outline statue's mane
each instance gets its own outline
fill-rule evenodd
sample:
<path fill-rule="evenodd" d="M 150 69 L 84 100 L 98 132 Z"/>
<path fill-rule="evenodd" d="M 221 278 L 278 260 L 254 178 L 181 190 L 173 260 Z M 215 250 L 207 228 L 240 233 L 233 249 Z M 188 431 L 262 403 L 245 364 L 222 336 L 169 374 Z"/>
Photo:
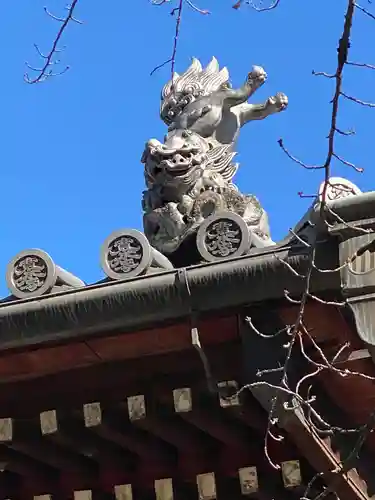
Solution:
<path fill-rule="evenodd" d="M 190 102 L 201 96 L 207 96 L 224 86 L 229 87 L 229 74 L 226 66 L 220 70 L 218 62 L 214 56 L 209 64 L 204 68 L 198 59 L 193 58 L 191 64 L 183 74 L 174 73 L 171 79 L 162 89 L 160 115 L 163 120 L 169 125 L 189 102 Z"/>
<path fill-rule="evenodd" d="M 163 101 L 170 98 L 173 94 L 182 92 L 191 93 L 199 93 L 204 95 L 208 95 L 217 90 L 224 84 L 229 82 L 229 74 L 227 68 L 225 67 L 220 70 L 218 61 L 214 56 L 209 64 L 203 69 L 201 63 L 197 58 L 193 58 L 191 64 L 183 74 L 174 73 L 172 78 L 163 88 L 161 97 Z"/>

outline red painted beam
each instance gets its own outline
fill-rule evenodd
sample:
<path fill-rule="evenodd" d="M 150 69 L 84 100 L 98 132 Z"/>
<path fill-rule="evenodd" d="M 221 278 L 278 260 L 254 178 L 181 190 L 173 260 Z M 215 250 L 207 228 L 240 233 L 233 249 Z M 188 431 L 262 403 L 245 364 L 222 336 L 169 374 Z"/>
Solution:
<path fill-rule="evenodd" d="M 4 352 L 0 357 L 0 377 L 2 382 L 29 379 L 98 364 L 104 361 L 129 360 L 145 357 L 184 351 L 193 349 L 191 341 L 191 331 L 189 323 L 184 323 L 146 330 L 101 337 L 85 341 L 71 341 L 63 345 L 40 345 L 35 349 L 27 347 L 21 350 Z M 230 317 L 206 319 L 199 322 L 198 327 L 202 344 L 208 346 L 216 345 L 238 338 L 237 320 L 235 315 Z"/>

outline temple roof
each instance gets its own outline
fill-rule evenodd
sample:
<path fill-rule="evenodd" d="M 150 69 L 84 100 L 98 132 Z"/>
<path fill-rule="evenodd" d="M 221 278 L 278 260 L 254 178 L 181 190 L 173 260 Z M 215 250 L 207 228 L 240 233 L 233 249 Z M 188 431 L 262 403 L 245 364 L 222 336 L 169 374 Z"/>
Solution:
<path fill-rule="evenodd" d="M 293 296 L 302 293 L 303 287 L 301 280 L 288 269 L 288 263 L 299 273 L 307 266 L 309 248 L 302 242 L 317 238 L 317 264 L 322 269 L 333 269 L 339 266 L 339 241 L 354 235 L 349 223 L 368 224 L 375 209 L 375 191 L 339 199 L 330 203 L 330 210 L 339 216 L 345 223 L 335 223 L 330 227 L 322 223 L 319 203 L 314 203 L 307 213 L 283 241 L 263 248 L 253 247 L 245 254 L 237 257 L 217 258 L 210 262 L 200 258 L 201 263 L 184 267 L 161 266 L 165 263 L 159 259 L 155 266 L 149 258 L 145 267 L 141 265 L 131 271 L 131 277 L 125 278 L 122 272 L 117 279 L 114 272 L 105 280 L 92 284 L 86 284 L 54 264 L 51 258 L 42 251 L 26 250 L 14 258 L 8 268 L 8 281 L 19 296 L 11 295 L 0 303 L 0 345 L 4 348 L 47 341 L 94 334 L 98 331 L 134 330 L 185 318 L 192 314 L 203 315 L 265 301 L 284 299 L 286 288 Z M 20 292 L 14 282 L 14 267 L 17 262 L 33 255 L 39 257 L 47 270 L 41 279 L 43 286 L 29 293 L 27 288 Z M 338 295 L 342 293 L 340 273 L 323 273 L 315 272 L 311 284 L 311 292 Z M 137 231 L 123 230 L 109 237 L 102 250 L 102 262 L 106 259 L 106 250 L 115 237 L 130 235 L 135 236 L 148 251 L 147 240 Z"/>

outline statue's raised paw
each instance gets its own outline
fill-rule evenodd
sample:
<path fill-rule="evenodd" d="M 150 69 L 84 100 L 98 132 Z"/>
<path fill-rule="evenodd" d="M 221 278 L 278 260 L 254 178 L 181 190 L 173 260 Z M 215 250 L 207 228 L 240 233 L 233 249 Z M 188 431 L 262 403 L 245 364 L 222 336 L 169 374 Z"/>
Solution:
<path fill-rule="evenodd" d="M 277 93 L 276 95 L 269 98 L 268 97 L 267 104 L 266 103 L 267 108 L 272 108 L 276 111 L 280 112 L 286 109 L 288 105 L 288 98 L 285 94 L 281 93 Z"/>
<path fill-rule="evenodd" d="M 248 74 L 247 78 L 247 82 L 251 85 L 257 85 L 257 86 L 261 85 L 265 82 L 267 78 L 267 74 L 263 68 L 259 66 L 253 66 L 252 71 Z"/>

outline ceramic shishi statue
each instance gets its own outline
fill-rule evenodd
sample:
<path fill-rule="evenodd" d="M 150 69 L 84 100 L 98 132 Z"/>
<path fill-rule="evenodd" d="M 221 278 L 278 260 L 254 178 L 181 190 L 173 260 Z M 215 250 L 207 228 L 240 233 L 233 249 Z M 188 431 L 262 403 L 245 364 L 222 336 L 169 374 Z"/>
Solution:
<path fill-rule="evenodd" d="M 144 231 L 152 246 L 167 255 L 175 252 L 187 236 L 196 230 L 207 217 L 219 211 L 231 211 L 241 216 L 252 231 L 265 242 L 271 242 L 267 216 L 255 196 L 241 194 L 232 180 L 238 168 L 238 163 L 232 162 L 236 154 L 234 149 L 241 127 L 250 121 L 263 119 L 287 108 L 288 98 L 282 92 L 270 97 L 263 104 L 251 104 L 247 102 L 252 95 L 266 80 L 267 76 L 263 68 L 254 66 L 243 85 L 237 89 L 230 88 L 228 69 L 221 68 L 214 57 L 204 69 L 198 59 L 193 59 L 191 66 L 181 75 L 175 73 L 170 81 L 163 87 L 160 115 L 169 128 L 163 144 L 154 138 L 147 142 L 142 158 L 145 168 L 145 178 L 147 189 L 143 194 Z"/>

